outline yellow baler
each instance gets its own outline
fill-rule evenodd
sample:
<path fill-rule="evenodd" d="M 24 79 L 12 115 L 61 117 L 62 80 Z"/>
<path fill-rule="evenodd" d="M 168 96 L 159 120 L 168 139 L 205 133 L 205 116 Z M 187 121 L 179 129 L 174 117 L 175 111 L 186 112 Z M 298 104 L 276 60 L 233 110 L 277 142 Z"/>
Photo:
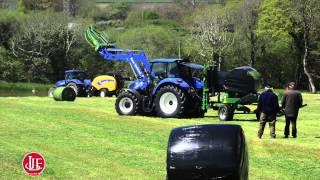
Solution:
<path fill-rule="evenodd" d="M 93 93 L 102 97 L 108 96 L 111 97 L 112 95 L 116 95 L 119 89 L 120 89 L 119 84 L 114 76 L 106 75 L 100 75 L 102 76 L 98 76 L 93 80 L 91 86 L 92 84 Z"/>

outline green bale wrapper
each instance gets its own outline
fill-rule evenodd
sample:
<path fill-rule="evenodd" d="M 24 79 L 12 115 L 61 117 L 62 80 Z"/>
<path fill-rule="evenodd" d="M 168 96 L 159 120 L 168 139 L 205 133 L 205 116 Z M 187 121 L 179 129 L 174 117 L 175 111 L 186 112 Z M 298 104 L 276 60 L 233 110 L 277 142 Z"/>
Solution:
<path fill-rule="evenodd" d="M 56 88 L 53 92 L 53 96 L 54 100 L 59 101 L 74 101 L 76 98 L 76 94 L 74 90 L 72 88 L 68 87 L 60 87 Z"/>

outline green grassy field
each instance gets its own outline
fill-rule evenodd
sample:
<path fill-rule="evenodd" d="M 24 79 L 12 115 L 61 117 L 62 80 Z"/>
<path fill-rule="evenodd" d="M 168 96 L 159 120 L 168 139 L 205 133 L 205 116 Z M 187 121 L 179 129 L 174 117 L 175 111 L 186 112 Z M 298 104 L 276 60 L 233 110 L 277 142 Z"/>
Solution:
<path fill-rule="evenodd" d="M 171 129 L 178 126 L 201 124 L 221 123 L 216 116 L 216 112 L 212 111 L 204 119 L 166 119 L 136 116 L 132 117 L 118 116 L 114 109 L 114 98 L 79 98 L 74 102 L 56 102 L 50 98 L 32 97 L 9 97 L 0 99 L 0 179 L 19 179 L 30 178 L 22 171 L 21 160 L 27 152 L 34 151 L 42 153 L 45 157 L 47 166 L 41 177 L 49 179 L 63 178 L 102 179 L 164 179 L 166 173 L 165 169 L 166 163 L 166 149 L 168 136 Z M 250 179 L 319 179 L 320 173 L 320 117 L 319 113 L 320 103 L 320 95 L 304 94 L 304 99 L 308 106 L 302 109 L 298 123 L 298 138 L 283 139 L 284 118 L 279 118 L 277 125 L 277 139 L 270 139 L 268 126 L 265 130 L 265 134 L 261 140 L 255 136 L 258 129 L 258 122 L 253 120 L 255 115 L 235 115 L 236 120 L 224 123 L 240 124 L 244 129 L 249 149 L 250 173 Z"/>

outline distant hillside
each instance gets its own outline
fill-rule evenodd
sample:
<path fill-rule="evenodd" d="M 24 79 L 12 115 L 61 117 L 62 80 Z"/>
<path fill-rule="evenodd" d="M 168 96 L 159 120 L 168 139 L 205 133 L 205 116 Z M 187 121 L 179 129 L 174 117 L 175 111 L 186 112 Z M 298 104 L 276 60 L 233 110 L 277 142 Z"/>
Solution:
<path fill-rule="evenodd" d="M 96 3 L 117 3 L 121 2 L 128 3 L 171 3 L 175 0 L 96 0 Z"/>
<path fill-rule="evenodd" d="M 96 3 L 117 3 L 121 2 L 128 3 L 172 3 L 175 1 L 173 0 L 96 0 Z M 218 1 L 220 0 L 200 0 L 207 3 L 213 3 Z"/>

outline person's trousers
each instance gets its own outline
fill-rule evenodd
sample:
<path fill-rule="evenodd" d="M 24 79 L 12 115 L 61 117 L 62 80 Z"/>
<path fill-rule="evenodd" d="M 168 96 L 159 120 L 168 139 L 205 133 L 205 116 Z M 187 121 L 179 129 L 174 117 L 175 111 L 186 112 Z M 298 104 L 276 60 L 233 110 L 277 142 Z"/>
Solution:
<path fill-rule="evenodd" d="M 285 127 L 284 134 L 287 138 L 288 135 L 289 137 L 290 131 L 289 132 L 290 124 L 291 122 L 292 130 L 292 136 L 295 137 L 297 136 L 297 132 L 296 125 L 297 118 L 296 116 L 290 117 L 291 116 L 287 116 L 285 117 L 286 121 Z"/>
<path fill-rule="evenodd" d="M 269 122 L 270 134 L 271 138 L 275 138 L 276 137 L 275 130 L 276 118 L 276 114 L 267 114 L 262 112 L 260 116 L 260 124 L 258 133 L 258 137 L 261 138 L 263 134 L 266 123 Z"/>

